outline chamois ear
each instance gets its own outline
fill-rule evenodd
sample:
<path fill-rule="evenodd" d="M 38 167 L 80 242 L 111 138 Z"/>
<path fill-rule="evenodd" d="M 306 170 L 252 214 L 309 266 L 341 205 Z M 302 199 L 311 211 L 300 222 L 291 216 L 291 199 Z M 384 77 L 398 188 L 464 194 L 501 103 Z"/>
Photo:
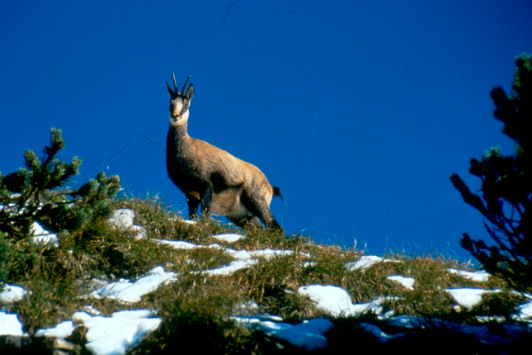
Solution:
<path fill-rule="evenodd" d="M 174 98 L 176 95 L 174 91 L 173 91 L 168 83 L 169 82 L 166 82 L 167 86 L 168 92 L 171 98 Z"/>
<path fill-rule="evenodd" d="M 191 83 L 185 95 L 187 100 L 190 102 L 194 94 L 194 88 L 192 84 Z"/>

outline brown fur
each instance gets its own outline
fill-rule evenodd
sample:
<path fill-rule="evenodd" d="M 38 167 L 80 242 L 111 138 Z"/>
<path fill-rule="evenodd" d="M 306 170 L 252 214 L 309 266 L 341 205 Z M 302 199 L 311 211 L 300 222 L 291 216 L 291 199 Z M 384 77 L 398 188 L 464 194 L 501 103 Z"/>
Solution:
<path fill-rule="evenodd" d="M 186 195 L 189 211 L 189 218 L 194 219 L 198 217 L 197 208 L 201 204 L 202 215 L 208 215 L 211 211 L 219 215 L 227 216 L 232 222 L 241 227 L 250 226 L 260 226 L 259 219 L 268 227 L 284 233 L 283 229 L 271 214 L 269 206 L 274 195 L 280 196 L 279 189 L 271 185 L 264 174 L 255 166 L 239 159 L 229 153 L 206 142 L 189 136 L 187 130 L 190 102 L 193 96 L 194 90 L 192 83 L 186 90 L 188 79 L 181 93 L 178 92 L 174 78 L 174 91 L 168 86 L 168 90 L 171 96 L 170 109 L 170 125 L 167 138 L 167 151 L 166 156 L 168 173 L 170 178 Z"/>

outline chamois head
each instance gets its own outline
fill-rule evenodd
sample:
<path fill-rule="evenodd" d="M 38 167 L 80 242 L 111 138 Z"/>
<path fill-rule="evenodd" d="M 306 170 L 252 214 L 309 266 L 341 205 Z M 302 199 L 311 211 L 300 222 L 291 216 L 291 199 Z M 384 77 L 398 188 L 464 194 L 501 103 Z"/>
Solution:
<path fill-rule="evenodd" d="M 178 91 L 175 76 L 173 73 L 173 79 L 174 89 L 171 88 L 167 81 L 167 87 L 171 98 L 169 110 L 170 112 L 170 124 L 174 126 L 179 126 L 184 124 L 188 121 L 189 113 L 188 109 L 192 98 L 194 93 L 194 89 L 191 83 L 187 90 L 187 85 L 190 79 L 191 74 L 187 79 L 180 93 Z"/>

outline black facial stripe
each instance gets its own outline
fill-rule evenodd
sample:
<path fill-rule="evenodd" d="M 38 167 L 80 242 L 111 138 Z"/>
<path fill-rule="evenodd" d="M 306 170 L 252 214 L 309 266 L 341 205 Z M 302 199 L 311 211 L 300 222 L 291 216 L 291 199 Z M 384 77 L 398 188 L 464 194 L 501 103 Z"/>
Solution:
<path fill-rule="evenodd" d="M 183 105 L 183 106 L 180 112 L 180 116 L 182 116 L 188 109 L 188 105 Z"/>

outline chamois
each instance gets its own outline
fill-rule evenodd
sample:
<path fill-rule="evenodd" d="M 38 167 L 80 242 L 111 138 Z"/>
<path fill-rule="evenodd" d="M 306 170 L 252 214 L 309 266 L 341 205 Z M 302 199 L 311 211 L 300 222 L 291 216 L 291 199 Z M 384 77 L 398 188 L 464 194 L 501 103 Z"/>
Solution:
<path fill-rule="evenodd" d="M 186 81 L 181 92 L 178 92 L 175 76 L 173 73 L 174 90 L 167 82 L 167 86 L 170 97 L 169 118 L 170 124 L 167 137 L 166 161 L 168 175 L 173 182 L 186 196 L 190 219 L 198 219 L 197 209 L 201 202 L 201 216 L 210 216 L 210 212 L 225 216 L 232 222 L 242 228 L 250 226 L 255 227 L 261 226 L 259 219 L 269 228 L 284 235 L 284 230 L 272 215 L 269 206 L 274 195 L 281 197 L 279 188 L 271 185 L 264 174 L 255 166 L 239 159 L 229 153 L 206 142 L 189 136 L 187 130 L 190 103 L 194 93 L 194 85 L 187 86 L 191 76 Z"/>

